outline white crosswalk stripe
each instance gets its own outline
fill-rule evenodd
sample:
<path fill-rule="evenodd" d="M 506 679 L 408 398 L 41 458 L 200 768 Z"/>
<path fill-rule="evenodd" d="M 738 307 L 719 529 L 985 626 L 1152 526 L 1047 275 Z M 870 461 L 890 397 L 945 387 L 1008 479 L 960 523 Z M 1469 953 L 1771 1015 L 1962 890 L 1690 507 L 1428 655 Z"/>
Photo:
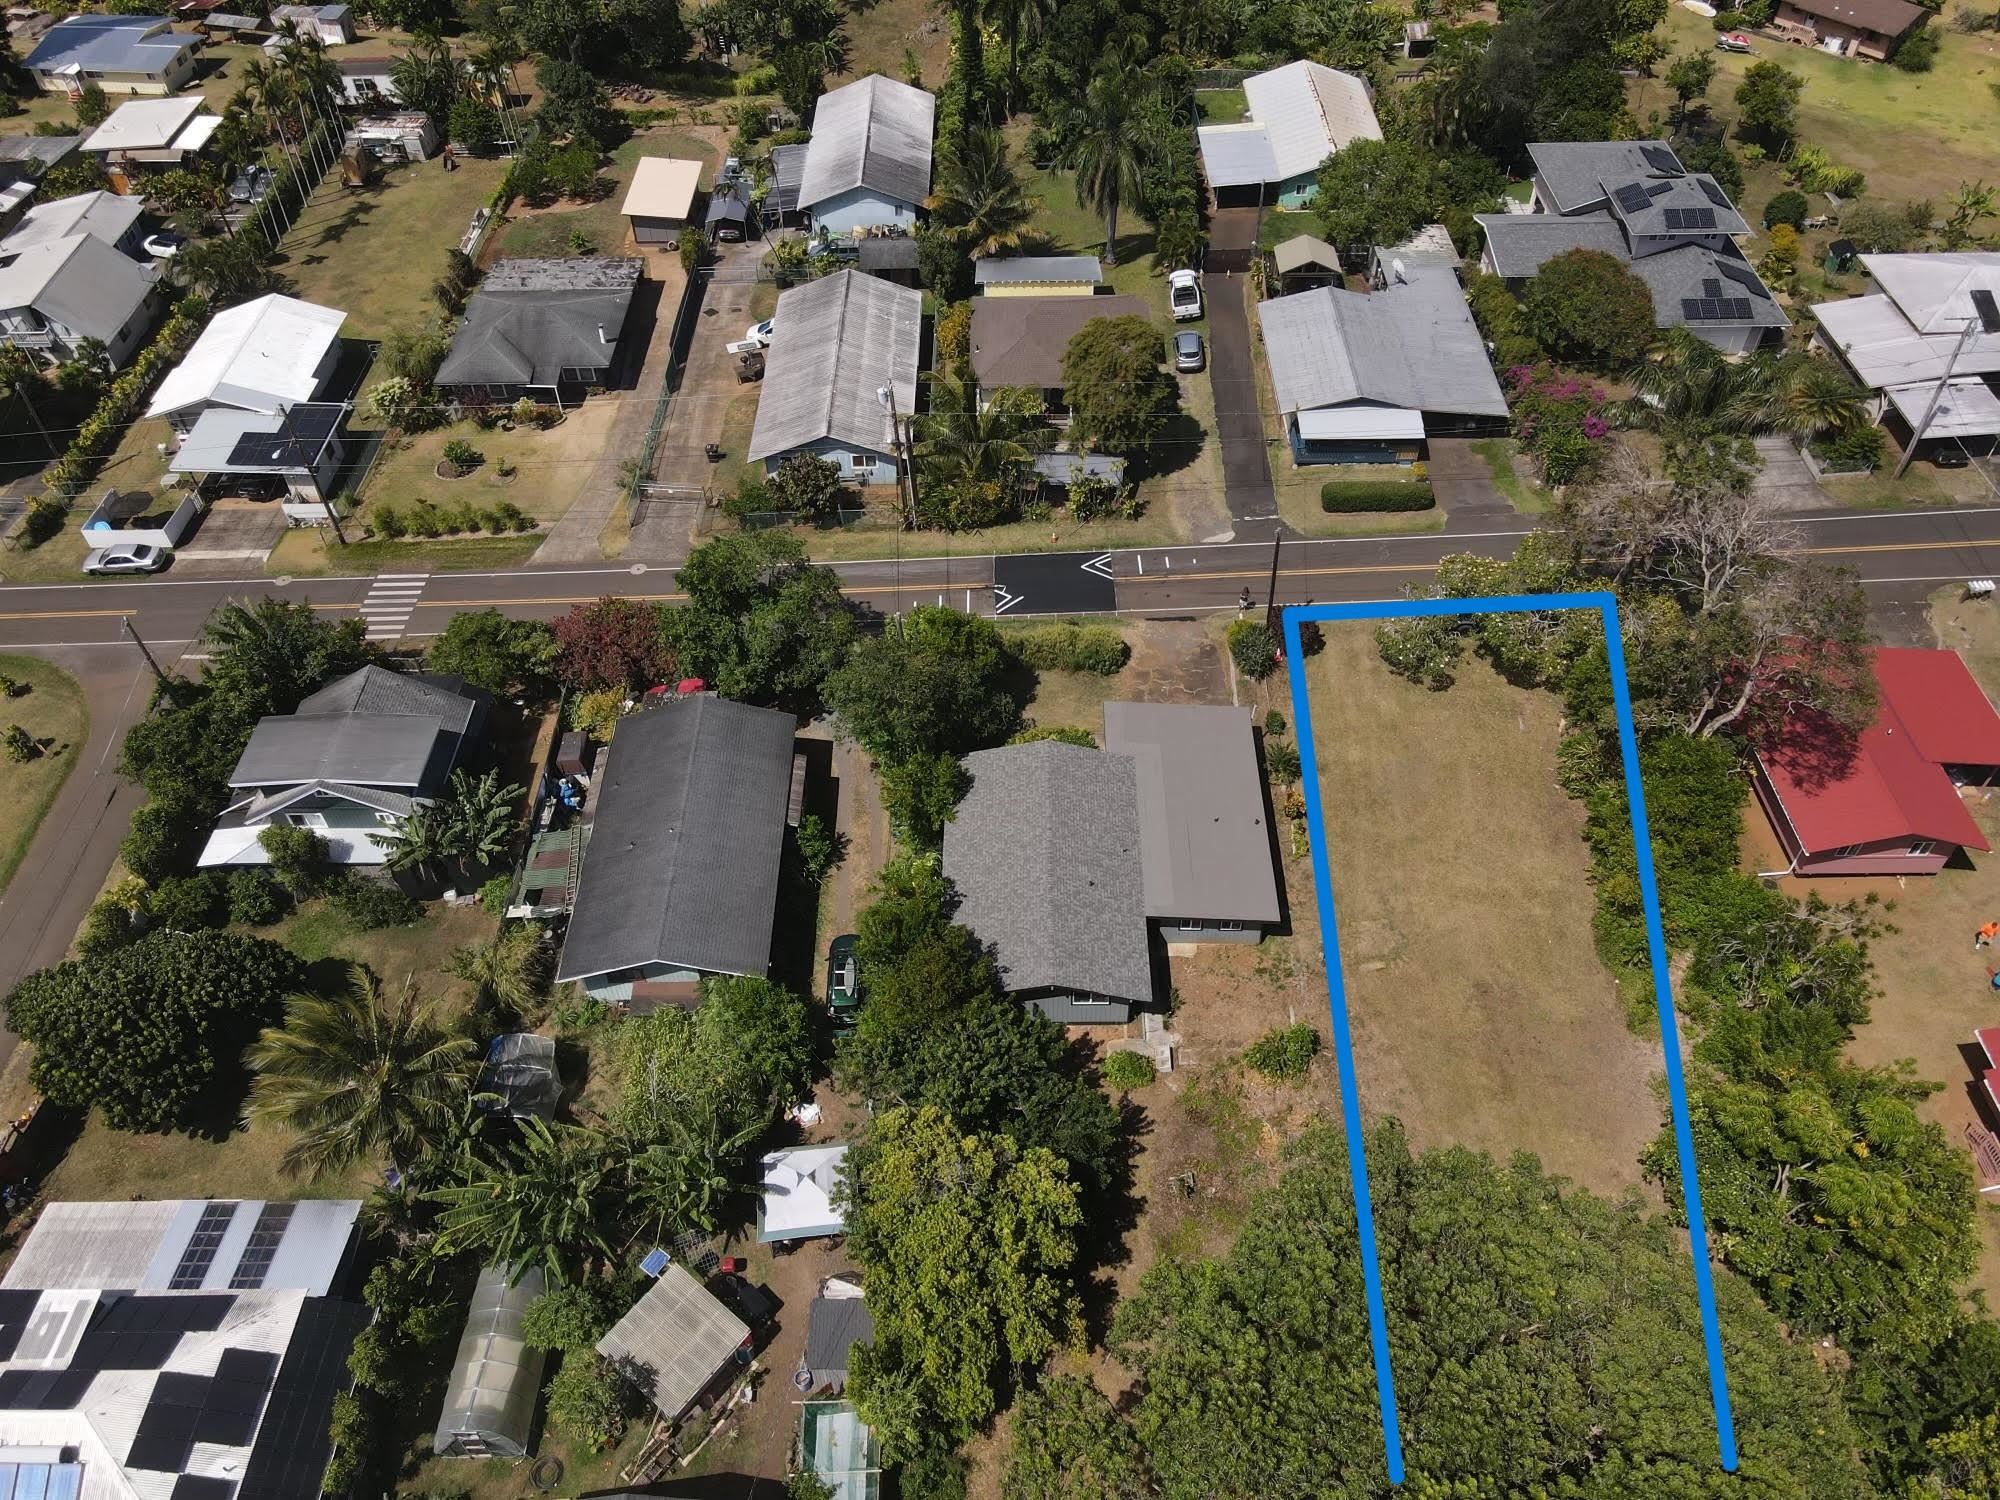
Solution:
<path fill-rule="evenodd" d="M 429 575 L 385 575 L 378 575 L 361 603 L 359 611 L 366 625 L 366 640 L 386 641 L 399 639 L 427 584 Z"/>

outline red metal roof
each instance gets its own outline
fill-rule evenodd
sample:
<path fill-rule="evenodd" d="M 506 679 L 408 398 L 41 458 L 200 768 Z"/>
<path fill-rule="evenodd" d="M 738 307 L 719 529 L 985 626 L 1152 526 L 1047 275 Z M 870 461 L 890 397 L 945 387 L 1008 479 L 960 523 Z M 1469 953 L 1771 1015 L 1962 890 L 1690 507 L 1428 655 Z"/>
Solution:
<path fill-rule="evenodd" d="M 1760 758 L 1790 824 L 1807 854 L 1821 854 L 1851 845 L 1923 837 L 1982 851 L 1990 848 L 1961 799 L 1943 764 L 2000 764 L 2000 760 L 1979 758 L 2000 752 L 2000 720 L 1954 652 L 1881 649 L 1872 654 L 1881 695 L 1876 720 L 1852 743 L 1820 726 L 1795 721 Z M 1904 718 L 1905 706 L 1922 727 L 1921 735 Z M 1929 752 L 1936 746 L 1953 752 L 1949 760 Z M 1990 741 L 1978 724 L 1990 721 Z M 1978 752 L 1965 760 L 1958 752 Z"/>
<path fill-rule="evenodd" d="M 2000 1065 L 2000 1027 L 1977 1028 L 1974 1033 L 1974 1040 L 1981 1049 L 1990 1067 Z"/>
<path fill-rule="evenodd" d="M 1922 756 L 1940 765 L 2000 766 L 2000 718 L 1956 651 L 1880 647 L 1874 653 L 1874 669 L 1884 699 L 1892 706 Z"/>

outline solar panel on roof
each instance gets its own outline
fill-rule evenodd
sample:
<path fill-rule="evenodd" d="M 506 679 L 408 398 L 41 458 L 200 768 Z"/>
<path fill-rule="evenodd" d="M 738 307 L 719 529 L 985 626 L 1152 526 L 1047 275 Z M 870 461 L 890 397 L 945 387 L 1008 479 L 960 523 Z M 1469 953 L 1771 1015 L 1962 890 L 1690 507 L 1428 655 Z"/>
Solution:
<path fill-rule="evenodd" d="M 264 1203 L 229 1283 L 232 1290 L 262 1288 L 273 1261 L 276 1251 L 293 1216 L 296 1206 L 293 1202 Z"/>
<path fill-rule="evenodd" d="M 1723 288 L 1720 278 L 1705 278 L 1702 283 L 1702 296 L 1710 298 L 1720 298 L 1723 294 Z"/>
<path fill-rule="evenodd" d="M 1733 319 L 1746 320 L 1752 315 L 1752 302 L 1746 298 L 1727 299 L 1727 308 L 1725 316 Z"/>
<path fill-rule="evenodd" d="M 1645 187 L 1641 184 L 1633 183 L 1619 187 L 1614 195 L 1619 207 L 1628 213 L 1641 212 L 1650 205 L 1651 199 Z"/>
<path fill-rule="evenodd" d="M 169 1280 L 169 1290 L 197 1290 L 202 1286 L 220 1243 L 232 1220 L 238 1205 L 234 1202 L 220 1202 L 205 1206 Z"/>
<path fill-rule="evenodd" d="M 168 1500 L 234 1500 L 236 1486 L 233 1481 L 222 1478 L 184 1473 L 180 1475 Z"/>
<path fill-rule="evenodd" d="M 1683 218 L 1687 228 L 1701 230 L 1714 230 L 1717 226 L 1716 214 L 1713 209 L 1707 208 L 1683 209 Z"/>
<path fill-rule="evenodd" d="M 1673 175 L 1680 175 L 1682 169 L 1678 160 L 1672 152 L 1666 148 L 1655 145 L 1643 145 L 1639 148 L 1643 158 L 1654 170 Z"/>
<path fill-rule="evenodd" d="M 1762 294 L 1764 289 L 1753 271 L 1748 267 L 1737 262 L 1718 258 L 1715 263 L 1717 270 L 1727 277 L 1755 293 Z"/>

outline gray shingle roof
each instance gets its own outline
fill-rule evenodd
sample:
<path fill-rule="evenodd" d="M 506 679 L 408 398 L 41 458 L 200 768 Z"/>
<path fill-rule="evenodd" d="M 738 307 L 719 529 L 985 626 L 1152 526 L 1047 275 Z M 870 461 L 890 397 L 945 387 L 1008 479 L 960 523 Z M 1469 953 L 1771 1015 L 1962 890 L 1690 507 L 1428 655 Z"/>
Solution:
<path fill-rule="evenodd" d="M 821 96 L 815 107 L 811 136 L 802 172 L 798 206 L 806 208 L 859 187 L 896 201 L 920 204 L 930 192 L 936 100 L 930 93 L 873 73 Z"/>
<path fill-rule="evenodd" d="M 980 286 L 1028 283 L 1098 283 L 1102 281 L 1102 266 L 1098 257 L 1086 255 L 1057 256 L 982 257 L 974 260 L 975 284 Z"/>
<path fill-rule="evenodd" d="M 443 730 L 436 716 L 404 714 L 349 714 L 304 718 L 288 716 L 268 717 L 258 723 L 229 781 L 231 787 L 269 787 L 309 781 L 325 781 L 377 785 L 393 788 L 420 788 Z"/>
<path fill-rule="evenodd" d="M 660 962 L 710 972 L 762 975 L 768 968 L 797 724 L 793 715 L 704 695 L 664 704 L 620 719 L 606 762 L 599 768 L 591 832 L 557 978 L 565 982 Z"/>
<path fill-rule="evenodd" d="M 970 337 L 970 359 L 977 386 L 989 390 L 1002 387 L 1049 389 L 1063 386 L 1062 359 L 1071 339 L 1087 322 L 1099 318 L 1135 316 L 1150 322 L 1153 310 L 1144 299 L 1128 294 L 1085 296 L 974 298 Z"/>
<path fill-rule="evenodd" d="M 371 664 L 328 684 L 303 700 L 296 711 L 300 715 L 359 713 L 370 714 L 435 714 L 449 732 L 464 733 L 485 697 L 477 689 L 468 689 L 461 678 L 444 674 L 401 673 Z"/>
<path fill-rule="evenodd" d="M 1547 206 L 1557 213 L 1571 214 L 1600 205 L 1606 200 L 1606 182 L 1642 181 L 1684 175 L 1685 169 L 1667 142 L 1649 141 L 1531 143 L 1528 148 L 1537 177 L 1557 201 Z"/>
<path fill-rule="evenodd" d="M 513 260 L 495 266 L 471 297 L 464 320 L 435 379 L 440 386 L 555 384 L 565 369 L 593 369 L 611 366 L 644 264 L 636 259 L 578 259 L 549 261 Z"/>
<path fill-rule="evenodd" d="M 942 867 L 962 897 L 956 918 L 994 948 L 1009 991 L 1055 990 L 1141 1002 L 1151 999 L 1152 985 L 1142 881 L 1135 766 L 1131 758 L 1045 740 L 978 752 L 964 758 L 972 785 L 945 831 Z"/>
<path fill-rule="evenodd" d="M 1447 267 L 1413 267 L 1407 280 L 1367 294 L 1325 286 L 1259 303 L 1258 315 L 1279 410 L 1286 413 L 1356 401 L 1379 402 L 1416 411 L 1503 416 L 1508 408 L 1454 273 Z"/>
<path fill-rule="evenodd" d="M 1495 272 L 1506 279 L 1533 277 L 1547 260 L 1579 248 L 1601 251 L 1625 260 L 1629 255 L 1623 230 L 1607 211 L 1567 216 L 1554 214 L 1483 214 L 1474 216 L 1485 232 Z"/>
<path fill-rule="evenodd" d="M 1107 702 L 1104 707 L 1107 751 L 1131 756 L 1135 763 L 1146 911 L 1149 917 L 1275 923 L 1280 913 L 1264 787 L 1248 709 L 1207 705 Z"/>
<path fill-rule="evenodd" d="M 872 1343 L 874 1332 L 872 1317 L 862 1297 L 822 1297 L 814 1297 L 810 1307 L 804 1359 L 807 1367 L 817 1376 L 845 1372 L 852 1347 L 858 1343 Z"/>
<path fill-rule="evenodd" d="M 1706 174 L 1693 174 L 1686 177 L 1608 180 L 1605 184 L 1610 210 L 1633 237 L 1654 237 L 1699 234 L 1733 235 L 1750 233 L 1750 228 L 1717 182 Z"/>
<path fill-rule="evenodd" d="M 1696 245 L 1686 245 L 1633 261 L 1630 268 L 1652 291 L 1658 327 L 1786 327 L 1790 321 L 1747 261 L 1732 246 L 1727 254 Z M 1720 300 L 1750 304 L 1748 317 L 1691 318 L 1685 302 Z"/>
<path fill-rule="evenodd" d="M 595 1346 L 600 1355 L 626 1366 L 662 1414 L 675 1419 L 704 1389 L 749 1334 L 749 1328 L 679 1264 L 670 1264 L 640 1299 Z"/>
<path fill-rule="evenodd" d="M 154 292 L 157 273 L 89 234 L 74 234 L 63 238 L 31 245 L 17 251 L 11 245 L 0 259 L 0 311 L 29 307 L 80 336 L 93 336 L 111 344 Z"/>
<path fill-rule="evenodd" d="M 857 271 L 844 270 L 786 290 L 779 297 L 748 454 L 753 461 L 780 455 L 827 438 L 874 452 L 891 451 L 890 420 L 877 395 L 880 386 L 892 385 L 899 413 L 914 411 L 922 313 L 922 293 Z"/>

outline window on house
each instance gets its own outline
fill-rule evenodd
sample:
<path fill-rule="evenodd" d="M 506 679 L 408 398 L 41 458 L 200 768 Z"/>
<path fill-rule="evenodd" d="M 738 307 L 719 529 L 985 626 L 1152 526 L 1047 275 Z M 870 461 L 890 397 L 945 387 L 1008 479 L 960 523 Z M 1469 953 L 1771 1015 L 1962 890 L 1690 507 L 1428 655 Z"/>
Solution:
<path fill-rule="evenodd" d="M 1097 1007 L 1102 1006 L 1108 1007 L 1111 1003 L 1108 997 L 1089 995 L 1078 995 L 1073 997 L 1073 1003 L 1079 1006 Z"/>
<path fill-rule="evenodd" d="M 294 812 L 286 815 L 288 822 L 297 827 L 323 829 L 328 826 L 325 816 L 318 812 Z"/>
<path fill-rule="evenodd" d="M 375 815 L 377 823 L 389 827 L 397 827 L 400 821 L 396 815 L 390 813 L 377 811 Z"/>
<path fill-rule="evenodd" d="M 1933 854 L 1939 845 L 1936 840 L 1920 839 L 1912 842 L 1906 853 L 1913 857 L 1921 857 Z"/>
<path fill-rule="evenodd" d="M 1852 858 L 1861 852 L 1862 846 L 1858 844 L 1850 844 L 1830 851 L 1822 857 L 1832 859 L 1841 859 Z"/>
<path fill-rule="evenodd" d="M 1182 919 L 1177 926 L 1179 930 L 1185 932 L 1198 932 L 1204 930 L 1206 924 L 1200 919 Z"/>
<path fill-rule="evenodd" d="M 1244 924 L 1239 921 L 1230 921 L 1226 920 L 1218 922 L 1217 927 L 1219 931 L 1228 932 L 1239 932 L 1244 930 Z"/>

